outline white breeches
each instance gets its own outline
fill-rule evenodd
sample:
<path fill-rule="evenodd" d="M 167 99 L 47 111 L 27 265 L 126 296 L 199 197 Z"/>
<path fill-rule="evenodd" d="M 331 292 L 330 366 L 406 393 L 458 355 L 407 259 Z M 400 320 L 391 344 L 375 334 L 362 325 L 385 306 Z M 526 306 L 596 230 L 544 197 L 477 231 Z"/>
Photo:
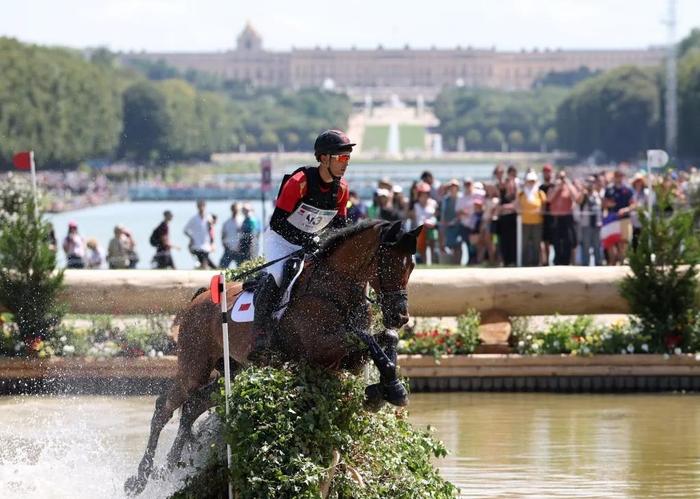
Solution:
<path fill-rule="evenodd" d="M 263 255 L 268 262 L 288 255 L 302 248 L 302 247 L 291 243 L 274 231 L 268 228 L 265 232 L 264 237 L 264 248 Z M 278 286 L 280 286 L 283 274 L 284 265 L 287 259 L 284 259 L 263 270 L 270 273 L 274 278 Z"/>

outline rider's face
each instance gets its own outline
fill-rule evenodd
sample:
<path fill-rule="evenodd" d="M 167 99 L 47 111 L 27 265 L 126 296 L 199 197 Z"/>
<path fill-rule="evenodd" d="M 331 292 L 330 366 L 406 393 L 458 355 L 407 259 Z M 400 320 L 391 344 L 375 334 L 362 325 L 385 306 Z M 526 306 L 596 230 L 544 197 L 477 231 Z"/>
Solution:
<path fill-rule="evenodd" d="M 342 153 L 335 155 L 329 155 L 329 169 L 331 174 L 335 177 L 342 177 L 345 173 L 349 163 L 350 159 L 350 153 Z"/>

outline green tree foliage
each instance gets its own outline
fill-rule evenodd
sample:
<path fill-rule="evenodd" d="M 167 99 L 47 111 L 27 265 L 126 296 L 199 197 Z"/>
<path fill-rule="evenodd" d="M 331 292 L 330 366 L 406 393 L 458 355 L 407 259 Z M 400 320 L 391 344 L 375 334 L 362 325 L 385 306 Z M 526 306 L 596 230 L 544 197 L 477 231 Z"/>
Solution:
<path fill-rule="evenodd" d="M 669 217 L 667 209 L 671 201 L 669 195 L 658 190 L 658 208 L 649 217 L 645 211 L 639 211 L 642 228 L 637 248 L 628 253 L 632 275 L 625 278 L 621 285 L 622 296 L 628 301 L 631 313 L 635 315 L 643 332 L 651 338 L 649 348 L 656 352 L 672 351 L 677 347 L 688 347 L 700 325 L 700 315 L 695 311 L 698 289 L 696 265 L 700 259 L 699 242 L 693 229 L 697 214 L 692 211 L 676 211 Z"/>
<path fill-rule="evenodd" d="M 536 88 L 548 86 L 572 87 L 580 82 L 600 73 L 600 71 L 591 71 L 587 66 L 582 66 L 575 70 L 563 71 L 553 71 L 548 73 L 534 82 L 532 87 Z"/>
<path fill-rule="evenodd" d="M 165 96 L 151 82 L 139 82 L 126 89 L 123 96 L 123 112 L 124 122 L 119 155 L 138 162 L 151 162 L 159 159 L 169 150 L 167 141 L 170 134 L 171 123 L 168 115 Z"/>
<path fill-rule="evenodd" d="M 677 51 L 677 56 L 682 59 L 685 56 L 694 52 L 700 51 L 700 28 L 695 28 L 691 30 L 690 34 L 679 43 Z"/>
<path fill-rule="evenodd" d="M 241 499 L 256 498 L 318 498 L 332 468 L 334 473 L 327 492 L 329 498 L 407 498 L 446 499 L 457 496 L 457 488 L 442 478 L 430 459 L 446 456 L 446 449 L 426 431 L 417 431 L 412 428 L 404 414 L 385 409 L 377 413 L 370 413 L 363 409 L 364 384 L 359 377 L 341 376 L 309 367 L 287 366 L 283 369 L 250 367 L 237 374 L 232 384 L 230 412 L 223 429 L 224 438 L 231 447 L 230 477 L 233 488 Z M 216 498 L 226 490 L 227 483 L 221 460 L 217 459 L 212 465 L 193 478 L 174 498 Z M 222 396 L 216 410 L 223 420 L 225 410 Z M 339 462 L 331 466 L 334 451 L 339 454 Z"/>
<path fill-rule="evenodd" d="M 56 49 L 22 44 L 12 39 L 0 38 L 0 145 L 0 163 L 8 165 L 14 152 L 30 149 L 35 151 L 37 162 L 41 167 L 59 167 L 72 166 L 85 159 L 112 155 L 117 144 L 122 125 L 120 94 L 109 70 L 86 61 L 79 55 L 63 49 Z"/>
<path fill-rule="evenodd" d="M 700 157 L 700 46 L 694 50 L 688 51 L 686 56 L 680 61 L 678 78 L 679 90 L 679 98 L 678 115 L 679 119 L 678 148 L 679 154 L 696 158 Z M 700 30 L 693 31 L 700 37 Z"/>
<path fill-rule="evenodd" d="M 615 159 L 635 159 L 647 149 L 658 147 L 660 143 L 660 104 L 658 84 L 654 73 L 630 65 L 609 72 L 583 82 L 576 86 L 568 97 L 562 102 L 557 111 L 556 123 L 559 145 L 580 155 L 588 155 L 597 150 L 601 150 Z"/>
<path fill-rule="evenodd" d="M 515 143 L 508 144 L 511 150 L 521 150 L 540 151 L 542 144 L 523 139 L 526 137 L 543 137 L 547 129 L 553 126 L 557 107 L 568 92 L 563 88 L 545 87 L 529 91 L 511 92 L 457 88 L 444 90 L 436 99 L 435 112 L 440 121 L 440 130 L 447 148 L 455 150 L 458 137 L 465 137 L 467 144 L 471 144 L 468 135 L 475 139 L 474 132 L 478 132 L 484 138 L 479 147 L 488 150 L 501 150 L 506 137 L 510 137 L 511 133 L 517 131 Z M 494 130 L 498 131 L 504 138 L 497 141 Z"/>
<path fill-rule="evenodd" d="M 57 302 L 57 294 L 62 287 L 63 271 L 56 272 L 56 255 L 49 245 L 50 225 L 35 210 L 35 203 L 28 185 L 14 179 L 10 179 L 0 185 L 0 302 L 12 313 L 14 322 L 18 329 L 19 339 L 30 345 L 36 340 L 43 340 L 51 335 L 59 323 L 63 312 L 62 308 Z"/>

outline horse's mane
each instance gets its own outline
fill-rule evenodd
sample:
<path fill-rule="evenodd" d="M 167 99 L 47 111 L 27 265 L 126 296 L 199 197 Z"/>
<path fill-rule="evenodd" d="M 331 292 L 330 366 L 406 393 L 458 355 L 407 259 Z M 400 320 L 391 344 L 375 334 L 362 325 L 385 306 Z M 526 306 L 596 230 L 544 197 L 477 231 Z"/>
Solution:
<path fill-rule="evenodd" d="M 318 257 L 324 257 L 328 256 L 341 245 L 358 234 L 373 227 L 384 224 L 389 225 L 388 222 L 381 220 L 364 220 L 357 223 L 331 233 L 321 242 L 320 247 L 317 253 Z"/>

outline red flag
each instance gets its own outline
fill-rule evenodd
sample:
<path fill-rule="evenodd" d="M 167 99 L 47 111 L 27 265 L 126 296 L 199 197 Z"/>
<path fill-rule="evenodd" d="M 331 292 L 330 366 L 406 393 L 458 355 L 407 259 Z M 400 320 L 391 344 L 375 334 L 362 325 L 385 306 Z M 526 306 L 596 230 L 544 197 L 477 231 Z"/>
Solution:
<path fill-rule="evenodd" d="M 24 151 L 17 153 L 13 156 L 13 163 L 16 168 L 20 170 L 31 170 L 31 151 Z"/>
<path fill-rule="evenodd" d="M 218 304 L 220 303 L 220 274 L 216 274 L 216 275 L 212 277 L 210 287 L 211 299 L 213 303 Z"/>

